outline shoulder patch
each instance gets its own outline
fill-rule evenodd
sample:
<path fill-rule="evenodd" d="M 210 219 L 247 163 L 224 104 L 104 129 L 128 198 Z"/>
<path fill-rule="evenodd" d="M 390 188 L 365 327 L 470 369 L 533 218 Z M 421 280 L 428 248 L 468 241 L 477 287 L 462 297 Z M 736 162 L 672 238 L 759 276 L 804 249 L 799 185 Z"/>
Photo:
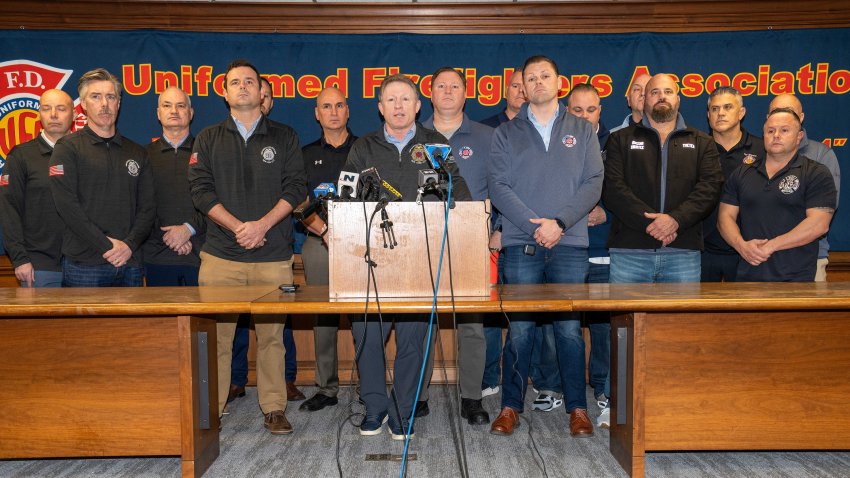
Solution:
<path fill-rule="evenodd" d="M 198 154 L 197 152 L 193 152 L 190 157 L 188 163 L 189 165 L 193 165 L 198 163 Z"/>

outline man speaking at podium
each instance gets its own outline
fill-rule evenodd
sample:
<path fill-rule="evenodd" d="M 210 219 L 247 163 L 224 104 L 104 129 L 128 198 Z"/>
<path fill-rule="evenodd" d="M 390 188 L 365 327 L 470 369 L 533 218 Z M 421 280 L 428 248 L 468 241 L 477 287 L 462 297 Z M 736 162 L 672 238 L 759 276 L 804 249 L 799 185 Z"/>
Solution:
<path fill-rule="evenodd" d="M 502 214 L 502 234 L 504 283 L 584 283 L 588 268 L 587 215 L 600 199 L 603 177 L 603 167 L 598 137 L 590 123 L 569 113 L 558 101 L 559 77 L 555 61 L 543 56 L 533 56 L 526 60 L 523 70 L 523 80 L 528 101 L 513 120 L 498 127 L 493 135 L 488 182 L 491 202 Z M 585 390 L 585 349 L 578 315 L 574 313 L 560 315 L 553 321 L 556 349 L 562 385 L 570 418 L 570 432 L 573 437 L 588 437 L 594 433 L 588 417 Z M 491 427 L 492 434 L 511 435 L 519 422 L 518 413 L 522 413 L 536 321 L 532 313 L 512 315 L 509 338 L 506 342 L 502 373 L 502 411 Z"/>
<path fill-rule="evenodd" d="M 361 388 L 360 395 L 366 406 L 366 415 L 360 427 L 360 434 L 366 436 L 380 434 L 384 422 L 388 419 L 393 439 L 403 440 L 408 427 L 408 420 L 412 412 L 424 354 L 423 344 L 428 327 L 427 317 L 407 314 L 394 317 L 397 349 L 394 368 L 393 392 L 399 411 L 386 390 L 383 348 L 390 329 L 389 319 L 381 329 L 377 316 L 370 316 L 366 325 L 360 320 L 352 319 L 352 331 L 357 349 L 363 347 L 358 361 Z M 400 193 L 402 200 L 413 201 L 417 196 L 419 185 L 419 170 L 432 169 L 425 146 L 426 142 L 446 144 L 448 140 L 441 134 L 425 128 L 415 120 L 421 104 L 415 83 L 401 74 L 386 77 L 380 86 L 378 108 L 384 119 L 382 128 L 358 139 L 353 145 L 343 171 L 359 172 L 373 167 L 382 178 Z M 472 200 L 471 193 L 450 156 L 443 167 L 452 180 L 452 197 L 457 200 Z M 425 195 L 422 200 L 440 200 L 436 195 Z M 427 280 L 427 272 L 423 270 L 423 279 Z M 419 251 L 403 251 L 404 255 Z M 423 386 L 428 385 L 426 376 Z"/>

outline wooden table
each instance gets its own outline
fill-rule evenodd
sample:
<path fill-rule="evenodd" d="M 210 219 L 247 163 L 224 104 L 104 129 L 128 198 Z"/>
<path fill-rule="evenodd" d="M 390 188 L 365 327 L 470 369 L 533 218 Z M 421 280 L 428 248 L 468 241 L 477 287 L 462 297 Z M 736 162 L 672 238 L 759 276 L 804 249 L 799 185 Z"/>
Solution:
<path fill-rule="evenodd" d="M 181 455 L 183 476 L 201 476 L 219 454 L 218 413 L 215 319 L 197 314 L 250 312 L 250 301 L 268 293 L 271 287 L 228 287 L 174 288 L 52 289 L 0 289 L 0 458 L 25 458 Z"/>
<path fill-rule="evenodd" d="M 643 476 L 645 451 L 692 450 L 850 450 L 850 429 L 847 425 L 846 401 L 850 393 L 850 283 L 735 283 L 725 284 L 602 284 L 505 286 L 500 301 L 495 289 L 489 298 L 457 298 L 453 306 L 458 312 L 575 311 L 612 311 L 612 382 L 610 450 L 630 476 Z M 326 300 L 322 288 L 306 288 L 295 295 L 274 292 L 252 303 L 253 313 L 295 312 L 363 313 L 363 300 Z M 382 312 L 412 313 L 430 311 L 431 303 L 420 299 L 381 299 Z M 441 313 L 453 309 L 449 299 L 437 302 Z M 368 308 L 374 313 L 377 304 L 372 302 Z"/>
<path fill-rule="evenodd" d="M 850 449 L 850 427 L 846 426 L 845 400 L 850 393 L 850 283 L 766 284 L 735 284 L 529 285 L 505 287 L 500 295 L 439 300 L 439 312 L 612 311 L 612 423 L 610 445 L 613 455 L 631 476 L 643 476 L 645 451 L 691 450 Z M 182 455 L 184 476 L 200 476 L 218 454 L 218 425 L 214 319 L 196 315 L 250 312 L 255 314 L 364 313 L 363 299 L 328 299 L 327 288 L 306 286 L 293 295 L 260 287 L 109 289 L 0 290 L 0 369 L 4 386 L 0 391 L 0 458 L 102 456 Z M 383 313 L 419 313 L 431 311 L 431 299 L 381 299 Z M 377 302 L 369 302 L 369 312 L 376 312 Z"/>

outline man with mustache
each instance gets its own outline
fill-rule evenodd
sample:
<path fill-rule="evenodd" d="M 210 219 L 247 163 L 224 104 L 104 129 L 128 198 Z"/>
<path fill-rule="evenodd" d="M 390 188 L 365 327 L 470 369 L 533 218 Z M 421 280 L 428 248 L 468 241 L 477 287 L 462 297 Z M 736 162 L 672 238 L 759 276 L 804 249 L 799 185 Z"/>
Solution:
<path fill-rule="evenodd" d="M 150 232 L 155 214 L 153 177 L 147 154 L 143 148 L 120 134 L 116 127 L 122 88 L 118 79 L 105 69 L 99 68 L 83 74 L 79 81 L 78 90 L 88 124 L 81 130 L 60 139 L 56 144 L 49 165 L 50 185 L 58 213 L 65 224 L 62 249 L 63 258 L 63 286 L 72 287 L 142 286 L 143 268 L 140 247 Z"/>
<path fill-rule="evenodd" d="M 200 263 L 199 253 L 205 237 L 204 216 L 194 208 L 189 191 L 187 175 L 188 160 L 191 154 L 194 138 L 189 129 L 194 113 L 189 96 L 178 87 L 168 87 L 159 97 L 156 113 L 162 127 L 162 136 L 146 147 L 154 177 L 156 216 L 153 231 L 143 247 L 145 262 L 146 284 L 150 286 L 197 286 Z"/>
<path fill-rule="evenodd" d="M 646 86 L 643 117 L 640 122 L 612 133 L 608 142 L 605 166 L 604 202 L 614 216 L 608 243 L 610 255 L 610 283 L 662 282 L 698 282 L 700 278 L 700 252 L 703 247 L 702 222 L 716 206 L 723 180 L 716 146 L 710 136 L 686 125 L 679 111 L 679 87 L 668 74 L 657 74 L 650 79 Z"/>
<path fill-rule="evenodd" d="M 814 281 L 819 238 L 827 233 L 837 202 L 837 194 L 831 173 L 824 165 L 799 154 L 799 146 L 804 136 L 801 119 L 792 108 L 776 108 L 769 113 L 763 129 L 766 154 L 765 159 L 737 168 L 725 185 L 719 212 L 718 227 L 724 239 L 738 251 L 742 258 L 738 268 L 738 281 Z"/>
<path fill-rule="evenodd" d="M 11 150 L 7 157 L 7 163 L 0 178 L 0 223 L 3 227 L 9 257 L 15 269 L 16 278 L 23 287 L 61 287 L 62 281 L 61 250 L 64 224 L 58 216 L 49 186 L 48 164 L 56 141 L 69 133 L 74 117 L 74 107 L 72 98 L 64 91 L 53 89 L 44 92 L 40 97 L 39 118 L 43 129 L 38 137 Z"/>

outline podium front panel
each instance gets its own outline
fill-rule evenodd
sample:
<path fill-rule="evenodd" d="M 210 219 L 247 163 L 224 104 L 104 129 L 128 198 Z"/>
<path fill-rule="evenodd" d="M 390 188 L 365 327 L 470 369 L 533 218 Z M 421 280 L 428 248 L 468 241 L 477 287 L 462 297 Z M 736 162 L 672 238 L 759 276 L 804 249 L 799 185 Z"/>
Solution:
<path fill-rule="evenodd" d="M 442 202 L 394 202 L 387 205 L 386 210 L 397 244 L 390 248 L 380 211 L 374 214 L 377 202 L 328 202 L 329 292 L 330 298 L 356 298 L 368 296 L 374 298 L 377 290 L 378 297 L 433 297 L 430 269 L 436 283 L 446 220 L 445 208 Z M 489 296 L 489 208 L 484 201 L 459 201 L 448 211 L 448 233 L 443 253 L 442 268 L 439 278 L 438 296 L 450 296 L 453 290 L 455 296 Z M 371 219 L 369 246 L 371 259 L 374 263 L 374 285 L 369 277 L 369 269 L 366 262 L 367 243 L 366 230 Z"/>

